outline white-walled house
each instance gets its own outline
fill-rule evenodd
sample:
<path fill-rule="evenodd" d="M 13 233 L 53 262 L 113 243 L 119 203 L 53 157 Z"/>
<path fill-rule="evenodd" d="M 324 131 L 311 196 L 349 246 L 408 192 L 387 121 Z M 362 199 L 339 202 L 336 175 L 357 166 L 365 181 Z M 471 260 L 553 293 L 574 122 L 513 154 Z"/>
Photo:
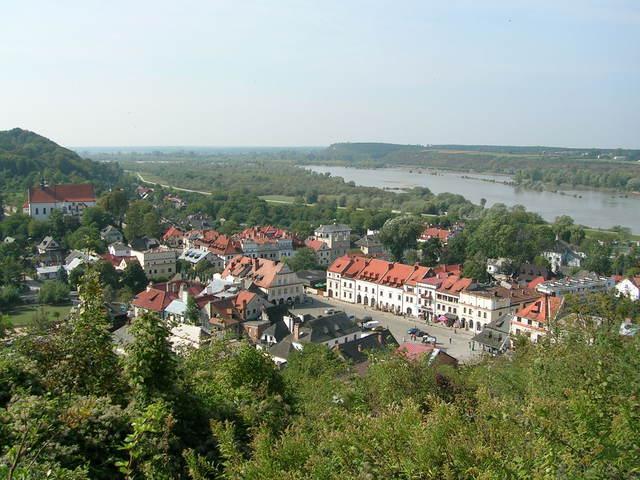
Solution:
<path fill-rule="evenodd" d="M 640 276 L 633 277 L 628 277 L 623 279 L 615 285 L 616 295 L 626 297 L 633 301 L 638 301 L 640 298 Z"/>
<path fill-rule="evenodd" d="M 168 248 L 160 247 L 154 249 L 143 251 L 131 250 L 131 255 L 136 257 L 148 278 L 154 279 L 171 277 L 176 273 L 177 251 Z"/>
<path fill-rule="evenodd" d="M 222 279 L 230 277 L 243 280 L 244 287 L 248 288 L 253 285 L 263 292 L 266 299 L 272 304 L 293 303 L 298 303 L 304 300 L 305 296 L 303 283 L 297 275 L 284 263 L 265 259 L 238 256 L 229 261 L 221 276 Z"/>
<path fill-rule="evenodd" d="M 72 215 L 77 216 L 81 215 L 85 208 L 95 206 L 96 200 L 94 189 L 92 184 L 65 184 L 48 186 L 43 182 L 39 186 L 29 188 L 27 192 L 27 199 L 23 206 L 23 212 L 33 218 L 40 220 L 47 220 L 54 210 L 58 210 L 65 215 Z"/>

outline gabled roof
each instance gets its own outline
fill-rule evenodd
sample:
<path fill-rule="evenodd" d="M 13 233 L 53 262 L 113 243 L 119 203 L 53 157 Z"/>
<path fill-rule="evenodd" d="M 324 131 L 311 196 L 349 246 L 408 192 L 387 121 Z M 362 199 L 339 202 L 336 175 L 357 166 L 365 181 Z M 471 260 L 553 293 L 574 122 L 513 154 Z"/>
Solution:
<path fill-rule="evenodd" d="M 421 235 L 421 239 L 438 238 L 441 242 L 446 242 L 452 234 L 452 232 L 446 229 L 435 227 L 427 227 Z"/>
<path fill-rule="evenodd" d="M 331 315 L 315 318 L 301 324 L 300 329 L 300 336 L 296 341 L 303 343 L 320 343 L 361 331 L 360 327 L 343 312 L 338 312 Z"/>
<path fill-rule="evenodd" d="M 165 292 L 167 291 L 151 288 L 142 292 L 141 292 L 133 299 L 132 304 L 134 306 L 159 313 L 164 311 L 167 307 L 174 299 L 178 298 L 176 294 L 171 292 Z"/>
<path fill-rule="evenodd" d="M 268 351 L 271 356 L 287 360 L 290 353 L 296 350 L 292 343 L 292 339 L 291 335 L 289 335 L 283 339 L 279 342 L 270 347 Z"/>
<path fill-rule="evenodd" d="M 455 275 L 451 275 L 444 280 L 441 285 L 437 291 L 452 294 L 459 294 L 463 290 L 469 287 L 473 283 L 473 279 L 462 277 L 462 278 Z"/>
<path fill-rule="evenodd" d="M 352 259 L 353 258 L 347 255 L 343 256 L 339 257 L 328 267 L 327 271 L 334 273 L 342 274 L 349 266 Z"/>
<path fill-rule="evenodd" d="M 268 239 L 274 240 L 281 239 L 291 239 L 292 235 L 288 231 L 269 225 L 265 226 L 256 226 L 247 228 L 235 236 L 239 239 L 253 239 L 251 240 Z"/>
<path fill-rule="evenodd" d="M 445 273 L 459 275 L 462 273 L 462 265 L 458 264 L 452 264 L 450 265 L 442 264 L 435 267 L 434 268 L 435 273 L 439 274 L 440 273 Z"/>
<path fill-rule="evenodd" d="M 638 288 L 640 288 L 640 276 L 635 276 L 631 277 L 624 277 L 618 280 L 617 284 L 619 284 L 627 280 L 634 286 Z"/>
<path fill-rule="evenodd" d="M 50 236 L 45 236 L 42 241 L 38 244 L 38 248 L 41 249 L 57 249 L 59 248 L 59 244 Z"/>
<path fill-rule="evenodd" d="M 33 203 L 77 202 L 95 202 L 96 198 L 93 185 L 88 184 L 66 184 L 47 186 L 44 187 L 40 186 L 29 188 L 28 195 L 28 202 Z"/>
<path fill-rule="evenodd" d="M 287 327 L 284 321 L 280 320 L 272 324 L 263 331 L 263 335 L 268 335 L 275 338 L 275 342 L 280 342 L 291 333 Z"/>
<path fill-rule="evenodd" d="M 385 330 L 373 333 L 348 342 L 340 344 L 332 348 L 343 358 L 350 361 L 355 364 L 364 362 L 368 360 L 368 352 L 376 350 L 381 350 L 390 347 L 397 347 L 398 343 L 389 330 Z"/>
<path fill-rule="evenodd" d="M 384 285 L 397 288 L 402 286 L 411 277 L 418 267 L 399 263 L 391 263 L 389 268 L 378 283 Z"/>
<path fill-rule="evenodd" d="M 256 293 L 245 290 L 241 290 L 238 294 L 233 300 L 235 308 L 242 314 L 244 313 L 244 307 L 245 301 L 247 305 L 252 301 L 258 296 Z"/>
<path fill-rule="evenodd" d="M 396 353 L 400 354 L 410 360 L 417 360 L 426 354 L 430 354 L 435 348 L 433 345 L 420 343 L 405 342 L 396 349 Z"/>
<path fill-rule="evenodd" d="M 357 246 L 364 247 L 380 246 L 382 245 L 380 241 L 378 239 L 377 235 L 365 235 L 356 241 L 355 243 Z"/>
<path fill-rule="evenodd" d="M 332 233 L 346 231 L 351 231 L 351 228 L 349 226 L 342 224 L 332 224 L 328 225 L 321 225 L 314 231 L 317 233 Z"/>
<path fill-rule="evenodd" d="M 230 275 L 234 277 L 243 278 L 252 280 L 255 285 L 262 288 L 270 288 L 273 284 L 276 278 L 279 273 L 288 273 L 289 270 L 285 263 L 264 259 L 253 258 L 242 256 L 237 256 L 230 260 L 222 275 L 222 279 Z"/>
<path fill-rule="evenodd" d="M 165 232 L 161 238 L 165 241 L 171 238 L 180 238 L 184 237 L 185 233 L 180 229 L 174 226 L 170 226 Z"/>
<path fill-rule="evenodd" d="M 306 247 L 313 249 L 314 251 L 329 250 L 329 249 L 328 245 L 324 242 L 319 240 L 316 240 L 306 239 L 304 243 Z"/>
<path fill-rule="evenodd" d="M 546 323 L 547 319 L 555 320 L 563 305 L 563 297 L 547 296 L 548 297 L 542 296 L 536 302 L 532 303 L 517 311 L 515 315 L 522 318 L 529 319 L 539 322 Z M 547 309 L 547 303 L 548 305 L 548 312 Z"/>
<path fill-rule="evenodd" d="M 378 283 L 385 275 L 392 265 L 392 263 L 384 260 L 376 259 L 371 259 L 367 264 L 364 269 L 361 270 L 357 276 L 357 279 L 371 282 Z"/>
<path fill-rule="evenodd" d="M 418 266 L 411 275 L 406 282 L 407 285 L 415 285 L 424 281 L 428 278 L 435 276 L 433 269 L 430 267 Z"/>

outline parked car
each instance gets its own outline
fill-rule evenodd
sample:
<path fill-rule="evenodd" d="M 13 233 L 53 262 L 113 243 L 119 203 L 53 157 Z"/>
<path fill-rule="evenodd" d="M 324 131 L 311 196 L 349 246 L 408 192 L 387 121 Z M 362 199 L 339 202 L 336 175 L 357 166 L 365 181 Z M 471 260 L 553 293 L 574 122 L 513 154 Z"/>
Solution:
<path fill-rule="evenodd" d="M 333 314 L 337 312 L 334 308 L 328 308 L 324 310 L 325 315 L 326 314 L 329 315 Z"/>
<path fill-rule="evenodd" d="M 407 333 L 410 335 L 416 335 L 417 337 L 421 337 L 427 334 L 423 331 L 416 327 L 412 327 L 407 330 Z"/>
<path fill-rule="evenodd" d="M 381 325 L 379 321 L 371 320 L 370 321 L 364 322 L 361 324 L 363 330 L 373 330 L 377 327 L 381 327 Z"/>
<path fill-rule="evenodd" d="M 424 332 L 424 334 L 422 337 L 422 343 L 432 343 L 435 345 L 437 342 L 437 338 L 434 336 L 427 334 L 429 333 Z"/>

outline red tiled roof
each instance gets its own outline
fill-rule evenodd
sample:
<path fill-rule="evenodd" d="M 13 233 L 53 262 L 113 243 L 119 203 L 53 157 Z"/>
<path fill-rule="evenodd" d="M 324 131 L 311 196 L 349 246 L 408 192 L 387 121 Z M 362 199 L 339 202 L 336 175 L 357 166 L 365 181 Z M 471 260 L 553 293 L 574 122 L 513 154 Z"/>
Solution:
<path fill-rule="evenodd" d="M 359 256 L 355 256 L 351 258 L 351 262 L 343 272 L 343 277 L 354 278 L 365 268 L 370 260 L 365 257 Z"/>
<path fill-rule="evenodd" d="M 183 231 L 176 227 L 172 226 L 164 233 L 164 234 L 162 238 L 163 240 L 167 240 L 174 237 L 177 238 L 183 237 L 185 235 Z"/>
<path fill-rule="evenodd" d="M 460 275 L 462 272 L 462 265 L 458 264 L 454 264 L 448 265 L 442 264 L 435 267 L 434 268 L 435 273 L 452 273 L 456 275 Z"/>
<path fill-rule="evenodd" d="M 159 313 L 164 311 L 166 308 L 174 299 L 178 298 L 176 294 L 171 292 L 168 292 L 154 288 L 151 288 L 142 292 L 137 295 L 132 302 L 134 306 Z"/>
<path fill-rule="evenodd" d="M 446 242 L 451 234 L 449 230 L 444 229 L 435 227 L 428 227 L 422 232 L 421 239 L 437 238 L 442 241 Z"/>
<path fill-rule="evenodd" d="M 456 275 L 451 275 L 444 280 L 442 284 L 438 290 L 439 291 L 451 294 L 458 294 L 463 290 L 469 287 L 473 282 L 473 280 L 469 278 L 460 277 Z"/>
<path fill-rule="evenodd" d="M 413 274 L 418 267 L 399 263 L 392 263 L 387 271 L 378 283 L 394 287 L 402 286 Z"/>
<path fill-rule="evenodd" d="M 383 278 L 393 263 L 378 259 L 371 259 L 363 270 L 358 274 L 356 278 L 366 281 L 377 283 Z"/>
<path fill-rule="evenodd" d="M 131 261 L 138 261 L 137 257 L 133 256 L 116 256 L 109 253 L 101 254 L 101 258 L 105 261 L 111 263 L 115 267 L 119 266 L 123 260 L 127 263 Z"/>
<path fill-rule="evenodd" d="M 30 187 L 29 192 L 28 201 L 31 203 L 51 203 L 67 201 L 68 202 L 95 202 L 96 198 L 94 188 L 92 184 L 87 183 L 85 184 L 65 184 L 40 187 Z"/>
<path fill-rule="evenodd" d="M 247 228 L 235 236 L 239 239 L 250 239 L 254 240 L 269 239 L 273 240 L 282 239 L 289 239 L 293 237 L 288 231 L 269 225 L 265 226 L 256 226 Z"/>
<path fill-rule="evenodd" d="M 527 284 L 527 288 L 531 289 L 535 289 L 539 284 L 544 282 L 545 280 L 545 278 L 541 276 L 538 276 L 533 279 Z"/>
<path fill-rule="evenodd" d="M 561 308 L 563 303 L 563 297 L 546 297 L 546 302 L 544 295 L 536 301 L 517 311 L 516 316 L 521 318 L 530 319 L 535 321 L 545 323 L 547 318 L 554 319 L 557 315 Z M 547 300 L 549 307 L 549 314 L 547 314 Z"/>
<path fill-rule="evenodd" d="M 435 347 L 430 344 L 415 343 L 405 342 L 396 349 L 396 353 L 400 354 L 410 360 L 417 360 L 425 354 L 429 354 L 433 351 Z"/>
<path fill-rule="evenodd" d="M 223 279 L 230 275 L 235 277 L 251 279 L 257 287 L 267 288 L 271 287 L 277 275 L 285 266 L 285 264 L 266 259 L 260 259 L 243 256 L 237 256 L 230 260 L 222 275 Z"/>
<path fill-rule="evenodd" d="M 323 249 L 328 249 L 328 247 L 326 243 L 322 241 L 318 240 L 316 240 L 306 239 L 304 243 L 307 247 L 312 249 L 316 251 L 319 251 Z"/>
<path fill-rule="evenodd" d="M 234 299 L 234 306 L 240 313 L 244 313 L 244 303 L 245 301 L 248 305 L 258 294 L 245 290 L 241 290 L 238 294 Z"/>
<path fill-rule="evenodd" d="M 434 276 L 434 272 L 432 268 L 422 266 L 418 266 L 413 273 L 409 278 L 406 283 L 409 285 L 414 285 L 419 282 L 421 282 L 429 278 Z"/>
<path fill-rule="evenodd" d="M 341 274 L 344 270 L 348 268 L 353 258 L 347 255 L 339 257 L 328 267 L 327 271 L 334 273 L 339 273 Z"/>

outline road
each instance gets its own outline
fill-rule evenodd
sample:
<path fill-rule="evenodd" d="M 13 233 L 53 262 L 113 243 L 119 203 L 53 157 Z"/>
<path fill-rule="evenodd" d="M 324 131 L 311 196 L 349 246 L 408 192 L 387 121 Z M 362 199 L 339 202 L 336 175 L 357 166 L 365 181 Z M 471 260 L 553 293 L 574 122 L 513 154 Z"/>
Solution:
<path fill-rule="evenodd" d="M 307 295 L 314 302 L 303 305 L 297 305 L 293 311 L 300 313 L 308 313 L 314 315 L 323 314 L 326 308 L 335 308 L 360 319 L 367 314 L 389 329 L 400 344 L 404 341 L 411 342 L 410 336 L 406 333 L 410 327 L 417 327 L 437 338 L 437 346 L 456 358 L 463 363 L 469 363 L 479 359 L 480 352 L 470 350 L 469 345 L 473 334 L 465 330 L 449 328 L 438 324 L 427 324 L 423 321 L 412 317 L 397 316 L 390 313 L 371 309 L 364 306 L 347 303 L 334 299 L 313 295 Z M 416 343 L 422 341 L 418 338 Z"/>

